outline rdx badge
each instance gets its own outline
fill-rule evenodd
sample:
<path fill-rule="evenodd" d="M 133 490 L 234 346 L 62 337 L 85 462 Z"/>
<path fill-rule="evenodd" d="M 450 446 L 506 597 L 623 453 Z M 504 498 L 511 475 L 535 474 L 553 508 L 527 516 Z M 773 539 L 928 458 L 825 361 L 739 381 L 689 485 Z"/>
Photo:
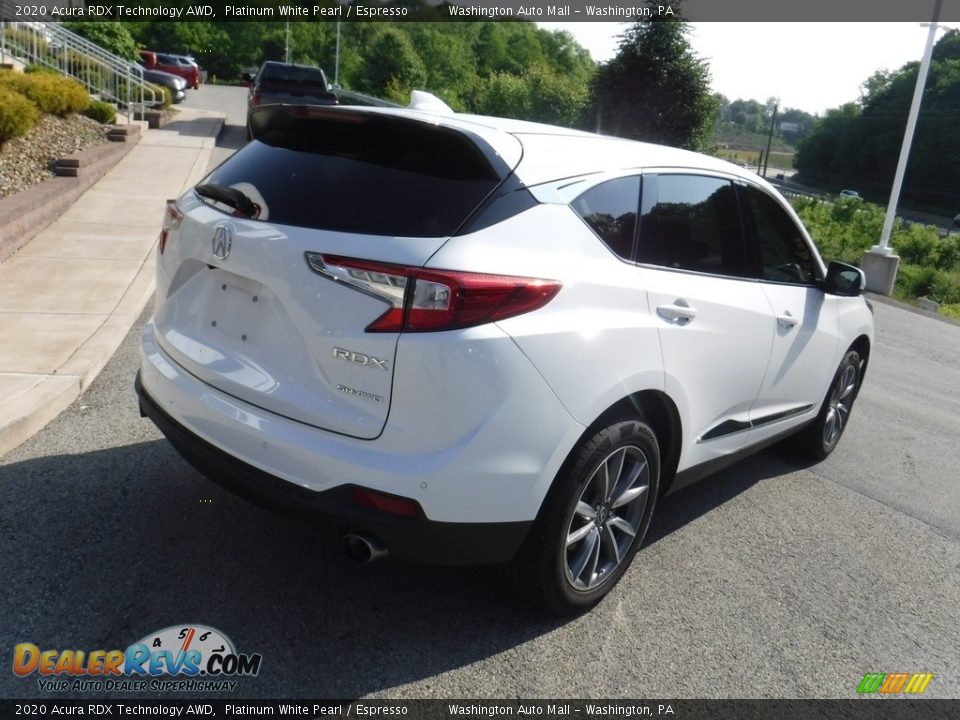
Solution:
<path fill-rule="evenodd" d="M 382 360 L 372 356 L 336 347 L 333 350 L 333 357 L 363 366 L 370 367 L 375 367 L 387 371 L 387 360 Z"/>

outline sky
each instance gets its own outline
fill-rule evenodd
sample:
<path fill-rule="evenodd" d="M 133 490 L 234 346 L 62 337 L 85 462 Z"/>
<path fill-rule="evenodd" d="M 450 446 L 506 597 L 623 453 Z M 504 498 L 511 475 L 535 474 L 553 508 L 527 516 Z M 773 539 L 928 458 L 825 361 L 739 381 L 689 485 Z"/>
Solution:
<path fill-rule="evenodd" d="M 697 55 L 709 61 L 714 91 L 724 94 L 730 100 L 752 98 L 764 103 L 770 97 L 780 98 L 782 108 L 796 108 L 822 116 L 826 110 L 859 99 L 861 84 L 878 69 L 896 70 L 907 62 L 921 60 L 929 28 L 917 23 L 729 23 L 691 23 L 690 43 Z M 599 61 L 608 60 L 616 54 L 618 36 L 624 25 L 617 23 L 586 22 L 582 23 L 538 23 L 542 28 L 567 30 Z M 938 26 L 943 28 L 960 26 L 951 23 Z"/>

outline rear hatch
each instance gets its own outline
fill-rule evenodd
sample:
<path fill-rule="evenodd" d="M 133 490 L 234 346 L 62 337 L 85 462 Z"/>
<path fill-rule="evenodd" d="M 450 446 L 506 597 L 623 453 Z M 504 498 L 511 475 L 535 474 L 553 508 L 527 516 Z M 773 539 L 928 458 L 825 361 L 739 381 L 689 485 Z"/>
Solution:
<path fill-rule="evenodd" d="M 395 115 L 340 108 L 272 108 L 254 110 L 250 120 L 256 137 L 168 210 L 159 261 L 157 305 L 154 320 L 160 344 L 179 365 L 207 384 L 261 408 L 313 426 L 361 438 L 374 438 L 381 432 L 388 416 L 398 332 L 372 332 L 367 329 L 390 309 L 382 294 L 404 294 L 404 287 L 374 271 L 351 270 L 358 280 L 328 271 L 326 266 L 343 258 L 420 268 L 511 170 L 519 156 L 519 145 L 510 166 L 475 135 Z M 364 292 L 364 283 L 379 292 Z"/>

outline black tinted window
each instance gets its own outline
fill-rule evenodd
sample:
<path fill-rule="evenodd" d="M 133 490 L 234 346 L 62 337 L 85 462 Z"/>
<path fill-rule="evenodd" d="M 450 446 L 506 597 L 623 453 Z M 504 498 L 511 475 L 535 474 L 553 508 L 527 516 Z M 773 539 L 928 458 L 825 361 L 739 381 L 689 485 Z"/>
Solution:
<path fill-rule="evenodd" d="M 766 280 L 791 283 L 811 283 L 815 278 L 813 256 L 799 229 L 792 219 L 775 200 L 765 193 L 747 185 L 745 192 L 748 206 L 751 212 L 758 241 L 760 256 L 760 276 Z"/>
<path fill-rule="evenodd" d="M 596 186 L 579 196 L 572 204 L 573 209 L 582 217 L 613 252 L 624 259 L 630 259 L 632 254 L 640 189 L 640 179 L 637 175 L 608 181 Z"/>
<path fill-rule="evenodd" d="M 657 203 L 651 214 L 655 219 L 655 223 L 644 221 L 641 245 L 658 248 L 662 254 L 662 264 L 673 268 L 726 275 L 741 276 L 747 275 L 742 231 L 736 195 L 732 183 L 721 179 L 702 176 L 682 175 L 659 175 Z M 648 235 L 657 232 L 659 243 Z"/>
<path fill-rule="evenodd" d="M 251 117 L 251 123 L 264 122 L 257 135 L 262 139 L 247 144 L 203 181 L 239 189 L 262 207 L 259 219 L 276 223 L 356 233 L 392 236 L 433 237 L 451 235 L 499 182 L 499 178 L 475 144 L 462 134 L 433 126 L 387 117 L 360 117 L 352 115 L 293 116 L 279 110 L 280 116 Z"/>
<path fill-rule="evenodd" d="M 326 82 L 322 69 L 305 66 L 292 66 L 280 64 L 266 64 L 263 69 L 259 81 L 264 82 L 278 82 L 313 86 L 320 85 L 325 86 Z"/>

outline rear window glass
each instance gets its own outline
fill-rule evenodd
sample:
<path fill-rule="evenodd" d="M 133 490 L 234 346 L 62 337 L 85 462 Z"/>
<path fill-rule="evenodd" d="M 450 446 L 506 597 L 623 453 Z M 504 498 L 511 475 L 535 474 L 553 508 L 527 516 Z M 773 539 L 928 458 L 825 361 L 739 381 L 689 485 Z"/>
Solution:
<path fill-rule="evenodd" d="M 395 118 L 347 116 L 319 119 L 282 116 L 257 135 L 262 139 L 248 143 L 202 182 L 240 189 L 262 208 L 258 219 L 275 223 L 363 234 L 415 237 L 450 236 L 501 180 L 471 139 L 451 130 Z"/>
<path fill-rule="evenodd" d="M 305 85 L 326 85 L 325 76 L 320 68 L 303 67 L 299 66 L 268 65 L 263 68 L 259 81 L 276 82 Z"/>

